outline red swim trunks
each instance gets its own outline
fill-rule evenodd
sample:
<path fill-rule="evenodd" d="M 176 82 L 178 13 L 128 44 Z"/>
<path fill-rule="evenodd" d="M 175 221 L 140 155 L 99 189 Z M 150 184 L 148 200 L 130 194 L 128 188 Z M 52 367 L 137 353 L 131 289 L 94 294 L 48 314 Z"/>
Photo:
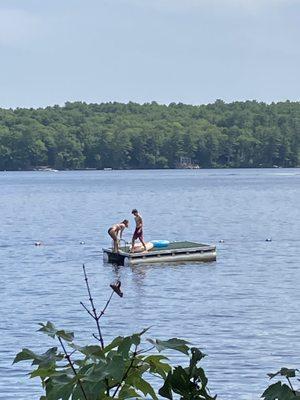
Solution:
<path fill-rule="evenodd" d="M 133 235 L 133 240 L 137 240 L 138 239 L 143 240 L 143 229 L 141 228 L 136 228 Z"/>

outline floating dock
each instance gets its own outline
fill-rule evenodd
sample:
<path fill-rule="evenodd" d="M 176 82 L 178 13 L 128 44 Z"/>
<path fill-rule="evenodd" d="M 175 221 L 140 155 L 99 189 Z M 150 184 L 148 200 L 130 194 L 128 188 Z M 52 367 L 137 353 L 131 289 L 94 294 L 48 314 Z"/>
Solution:
<path fill-rule="evenodd" d="M 130 253 L 129 246 L 124 247 L 120 247 L 119 252 L 115 253 L 111 248 L 103 248 L 103 257 L 106 262 L 122 265 L 130 265 L 154 263 L 173 262 L 208 262 L 216 260 L 216 248 L 214 245 L 210 245 L 186 241 L 180 242 L 171 242 L 168 246 L 161 248 L 152 248 L 151 250 L 143 252 Z"/>

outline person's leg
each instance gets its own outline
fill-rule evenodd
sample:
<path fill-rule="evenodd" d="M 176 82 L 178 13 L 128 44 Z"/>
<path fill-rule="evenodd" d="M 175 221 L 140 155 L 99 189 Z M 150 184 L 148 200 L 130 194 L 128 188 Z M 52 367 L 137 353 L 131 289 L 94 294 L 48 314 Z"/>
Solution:
<path fill-rule="evenodd" d="M 146 248 L 146 244 L 145 244 L 143 235 L 143 231 L 142 228 L 139 232 L 139 236 L 138 237 L 143 246 L 145 251 L 147 250 Z"/>
<path fill-rule="evenodd" d="M 110 236 L 113 240 L 114 244 L 113 245 L 113 250 L 114 252 L 118 252 L 118 243 L 117 234 L 113 231 L 112 230 L 108 232 Z"/>
<path fill-rule="evenodd" d="M 132 239 L 130 252 L 134 253 L 134 248 L 135 240 L 134 236 Z"/>
<path fill-rule="evenodd" d="M 146 245 L 144 241 L 143 237 L 140 237 L 139 239 L 143 246 L 145 251 L 147 250 L 146 247 Z"/>
<path fill-rule="evenodd" d="M 136 233 L 136 228 L 132 237 L 131 246 L 131 250 L 129 251 L 134 253 L 134 248 L 135 242 L 137 238 Z"/>
<path fill-rule="evenodd" d="M 114 240 L 114 252 L 118 253 L 119 249 L 119 245 L 118 240 L 116 237 Z"/>

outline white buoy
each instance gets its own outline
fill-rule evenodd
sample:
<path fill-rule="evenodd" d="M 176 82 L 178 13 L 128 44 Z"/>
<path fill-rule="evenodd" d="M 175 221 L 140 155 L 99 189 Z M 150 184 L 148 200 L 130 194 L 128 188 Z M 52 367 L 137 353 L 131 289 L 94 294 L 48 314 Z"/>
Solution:
<path fill-rule="evenodd" d="M 80 245 L 84 245 L 86 243 L 84 241 L 80 241 Z"/>

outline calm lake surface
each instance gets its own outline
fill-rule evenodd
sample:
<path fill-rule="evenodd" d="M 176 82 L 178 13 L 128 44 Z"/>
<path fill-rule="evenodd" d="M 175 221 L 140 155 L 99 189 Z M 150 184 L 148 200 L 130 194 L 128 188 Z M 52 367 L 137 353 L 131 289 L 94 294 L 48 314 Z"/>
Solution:
<path fill-rule="evenodd" d="M 44 351 L 49 346 L 57 343 L 37 332 L 38 323 L 50 320 L 60 327 L 74 331 L 81 343 L 92 342 L 93 323 L 78 302 L 87 300 L 82 271 L 82 262 L 86 265 L 96 303 L 101 310 L 110 293 L 109 284 L 117 278 L 121 278 L 124 295 L 123 300 L 114 296 L 110 309 L 103 319 L 103 332 L 107 340 L 118 334 L 125 335 L 152 325 L 147 337 L 160 338 L 180 337 L 203 349 L 208 356 L 204 362 L 212 393 L 225 400 L 256 400 L 269 383 L 266 374 L 284 366 L 299 367 L 300 347 L 300 213 L 299 209 L 300 189 L 300 169 L 256 169 L 250 170 L 202 170 L 51 172 L 0 172 L 0 290 L 1 294 L 0 311 L 0 399 L 36 400 L 40 394 L 38 380 L 29 380 L 26 375 L 29 369 L 26 363 L 11 365 L 15 354 L 23 347 Z M 217 262 L 205 264 L 154 265 L 117 268 L 103 263 L 101 249 L 111 243 L 106 232 L 110 225 L 125 218 L 130 219 L 131 226 L 125 236 L 128 240 L 133 230 L 132 208 L 139 208 L 144 218 L 146 239 L 192 240 L 217 244 L 218 254 Z M 172 359 L 175 363 L 183 360 L 176 354 Z M 38 247 L 34 246 L 35 241 L 42 241 L 45 245 Z"/>

